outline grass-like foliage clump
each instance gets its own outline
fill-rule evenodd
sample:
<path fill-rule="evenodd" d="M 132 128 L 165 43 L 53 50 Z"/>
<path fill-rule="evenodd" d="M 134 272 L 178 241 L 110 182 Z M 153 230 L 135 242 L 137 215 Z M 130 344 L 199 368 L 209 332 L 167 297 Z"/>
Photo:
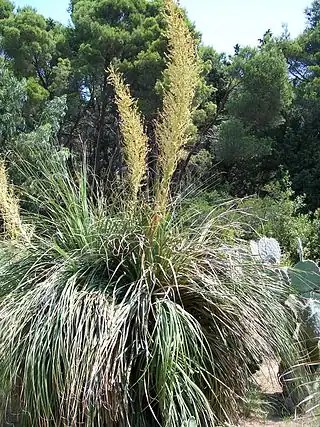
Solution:
<path fill-rule="evenodd" d="M 289 358 L 293 356 L 288 320 L 282 304 L 287 288 L 251 262 L 239 263 L 239 259 L 227 256 L 223 248 L 223 230 L 213 212 L 203 223 L 195 225 L 169 213 L 151 235 L 150 226 L 153 210 L 145 204 L 134 215 L 117 201 L 110 203 L 102 198 L 92 200 L 88 194 L 85 176 L 76 181 L 66 173 L 44 173 L 38 184 L 38 204 L 45 207 L 45 213 L 33 215 L 34 235 L 28 243 L 18 243 L 2 254 L 0 321 L 0 385 L 2 404 L 7 405 L 7 413 L 19 412 L 22 426 L 157 426 L 180 426 L 193 415 L 199 426 L 213 426 L 217 420 L 234 418 L 240 407 L 251 377 L 250 368 L 262 355 Z"/>

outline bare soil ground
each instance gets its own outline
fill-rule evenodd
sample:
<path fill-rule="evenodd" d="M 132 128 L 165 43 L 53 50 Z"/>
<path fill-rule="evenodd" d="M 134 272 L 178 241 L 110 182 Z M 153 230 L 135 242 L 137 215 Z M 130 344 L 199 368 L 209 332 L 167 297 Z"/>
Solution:
<path fill-rule="evenodd" d="M 264 426 L 269 427 L 311 427 L 315 426 L 316 427 L 316 425 L 313 420 L 307 419 L 303 419 L 299 420 L 293 421 L 288 420 L 278 421 L 266 420 L 246 421 L 242 424 L 239 425 L 242 427 L 260 427 Z"/>
<path fill-rule="evenodd" d="M 284 400 L 281 387 L 277 377 L 278 365 L 276 361 L 271 362 L 263 365 L 261 369 L 255 375 L 258 386 L 263 395 L 263 399 L 266 403 L 265 410 L 258 414 L 253 413 L 251 417 L 242 421 L 241 422 L 238 427 L 260 427 L 264 426 L 269 427 L 320 427 L 320 422 L 313 417 L 304 416 L 299 418 L 299 417 L 289 416 L 288 407 L 290 410 L 290 402 Z"/>

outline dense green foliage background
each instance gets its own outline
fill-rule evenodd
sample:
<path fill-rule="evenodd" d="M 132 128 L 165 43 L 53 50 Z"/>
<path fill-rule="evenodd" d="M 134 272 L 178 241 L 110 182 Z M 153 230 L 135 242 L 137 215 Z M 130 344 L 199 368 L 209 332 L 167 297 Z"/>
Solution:
<path fill-rule="evenodd" d="M 218 197 L 210 196 L 211 204 L 218 198 L 259 196 L 243 203 L 243 207 L 261 218 L 261 233 L 277 236 L 290 258 L 296 257 L 296 238 L 300 235 L 313 258 L 320 259 L 318 247 L 320 167 L 319 123 L 320 105 L 320 2 L 314 1 L 306 11 L 306 29 L 294 40 L 286 32 L 280 37 L 274 37 L 268 30 L 255 47 L 235 46 L 234 55 L 228 56 L 202 44 L 199 32 L 188 22 L 197 41 L 202 73 L 198 83 L 197 100 L 198 108 L 194 117 L 194 137 L 189 145 L 175 175 L 173 190 L 203 186 L 207 193 L 194 201 L 200 205 L 206 204 L 207 194 L 213 191 Z M 124 75 L 145 117 L 149 141 L 149 175 L 151 179 L 156 176 L 155 163 L 157 156 L 154 121 L 161 106 L 163 88 L 166 83 L 163 71 L 165 66 L 166 40 L 163 33 L 165 23 L 161 14 L 161 0 L 70 0 L 70 23 L 69 27 L 45 18 L 29 7 L 15 9 L 9 0 L 0 0 L 0 43 L 1 47 L 0 70 L 0 155 L 7 158 L 11 177 L 17 183 L 21 183 L 15 151 L 34 162 L 40 161 L 42 151 L 53 145 L 62 149 L 61 156 L 71 156 L 75 162 L 81 161 L 84 153 L 91 168 L 98 177 L 108 184 L 123 174 L 124 167 L 118 118 L 113 101 L 114 92 L 108 83 L 106 69 L 114 63 Z"/>

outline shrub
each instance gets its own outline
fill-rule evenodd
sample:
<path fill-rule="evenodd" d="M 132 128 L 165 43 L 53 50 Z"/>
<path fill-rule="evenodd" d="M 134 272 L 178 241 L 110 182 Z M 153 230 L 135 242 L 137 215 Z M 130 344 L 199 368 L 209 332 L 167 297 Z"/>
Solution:
<path fill-rule="evenodd" d="M 38 184 L 38 204 L 45 207 L 45 214 L 32 215 L 35 233 L 30 243 L 17 243 L 2 254 L 0 321 L 0 386 L 3 408 L 11 408 L 20 414 L 20 422 L 25 426 L 49 425 L 122 426 L 179 426 L 192 415 L 200 426 L 213 426 L 217 421 L 234 419 L 239 411 L 251 378 L 252 363 L 259 363 L 262 356 L 283 359 L 290 365 L 296 356 L 292 341 L 288 314 L 282 307 L 288 291 L 286 285 L 251 262 L 241 262 L 237 256 L 226 255 L 216 217 L 213 213 L 200 223 L 187 227 L 178 214 L 174 218 L 169 212 L 156 229 L 151 229 L 153 211 L 147 204 L 135 209 L 134 215 L 119 202 L 110 203 L 101 196 L 93 200 L 88 193 L 84 175 L 75 181 L 68 173 L 56 172 L 42 176 Z"/>
<path fill-rule="evenodd" d="M 203 191 L 198 191 L 194 195 L 191 191 L 189 196 L 183 202 L 186 211 L 196 213 L 203 218 L 212 210 L 221 212 L 220 220 L 225 224 L 225 230 L 228 235 L 240 237 L 246 240 L 256 239 L 262 236 L 273 237 L 279 241 L 284 255 L 284 261 L 293 262 L 298 261 L 298 239 L 301 239 L 307 256 L 315 254 L 317 246 L 316 241 L 316 220 L 312 221 L 311 215 L 301 213 L 304 207 L 303 198 L 294 195 L 289 183 L 286 179 L 281 182 L 274 182 L 264 187 L 265 197 L 250 197 L 242 199 L 233 199 L 225 192 L 213 191 L 209 192 Z M 232 229 L 227 225 L 231 215 L 234 226 Z M 225 211 L 229 211 L 226 216 Z"/>
<path fill-rule="evenodd" d="M 306 249 L 306 254 L 309 254 L 309 248 L 310 238 L 312 234 L 312 223 L 310 215 L 302 213 L 304 208 L 304 202 L 302 197 L 296 197 L 290 186 L 290 183 L 286 177 L 282 182 L 274 182 L 264 187 L 265 195 L 264 197 L 248 199 L 242 204 L 242 208 L 250 214 L 250 226 L 260 235 L 276 238 L 279 242 L 288 261 L 293 262 L 298 261 L 298 238 L 302 240 L 303 245 Z"/>

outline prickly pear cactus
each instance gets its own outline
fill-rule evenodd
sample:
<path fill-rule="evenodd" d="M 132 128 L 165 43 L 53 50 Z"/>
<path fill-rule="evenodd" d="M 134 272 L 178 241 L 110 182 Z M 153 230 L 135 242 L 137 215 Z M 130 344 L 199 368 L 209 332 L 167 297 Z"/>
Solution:
<path fill-rule="evenodd" d="M 254 256 L 259 257 L 262 262 L 266 264 L 279 264 L 281 259 L 281 249 L 277 239 L 264 237 L 259 240 L 250 242 L 251 251 Z"/>
<path fill-rule="evenodd" d="M 299 261 L 293 268 L 288 268 L 288 273 L 293 287 L 302 297 L 307 299 L 307 305 L 309 313 L 309 320 L 313 325 L 315 333 L 319 338 L 320 334 L 320 270 L 317 264 L 311 260 Z"/>
<path fill-rule="evenodd" d="M 194 417 L 191 417 L 188 421 L 183 423 L 182 426 L 183 427 L 197 427 L 197 425 L 196 421 Z"/>
<path fill-rule="evenodd" d="M 292 285 L 298 293 L 302 296 L 306 298 L 313 298 L 313 294 L 320 291 L 320 270 L 317 264 L 313 261 L 309 260 L 300 261 L 292 268 L 288 268 L 287 272 L 290 278 Z"/>
<path fill-rule="evenodd" d="M 297 292 L 305 301 L 305 308 L 301 312 L 301 339 L 305 344 L 308 356 L 311 362 L 315 363 L 319 361 L 320 353 L 319 354 L 320 320 L 320 270 L 317 264 L 310 260 L 303 260 L 305 261 L 300 261 L 292 268 L 288 268 L 287 272 L 293 287 Z M 316 370 L 319 366 L 315 364 L 314 367 Z"/>
<path fill-rule="evenodd" d="M 309 302 L 309 307 L 311 314 L 311 318 L 315 332 L 316 332 L 317 337 L 320 337 L 320 298 L 319 293 L 317 297 L 318 298 L 313 297 Z"/>
<path fill-rule="evenodd" d="M 293 267 L 288 267 L 285 269 L 287 277 L 290 281 L 293 289 L 296 291 L 294 295 L 290 295 L 285 304 L 290 308 L 294 315 L 296 320 L 296 328 L 294 336 L 299 343 L 303 346 L 303 362 L 308 362 L 310 373 L 310 384 L 313 384 L 314 373 L 320 369 L 319 361 L 320 359 L 320 348 L 319 344 L 320 330 L 320 270 L 317 264 L 310 260 L 304 260 L 302 243 L 299 238 L 298 245 L 298 250 L 300 261 Z M 281 381 L 283 384 L 284 392 L 290 395 L 295 393 L 291 386 L 294 382 Z M 286 371 L 290 372 L 289 367 L 285 367 L 280 363 L 279 371 L 283 376 L 283 380 L 289 375 L 289 379 L 292 374 L 286 374 Z M 313 394 L 311 388 L 309 394 Z"/>

